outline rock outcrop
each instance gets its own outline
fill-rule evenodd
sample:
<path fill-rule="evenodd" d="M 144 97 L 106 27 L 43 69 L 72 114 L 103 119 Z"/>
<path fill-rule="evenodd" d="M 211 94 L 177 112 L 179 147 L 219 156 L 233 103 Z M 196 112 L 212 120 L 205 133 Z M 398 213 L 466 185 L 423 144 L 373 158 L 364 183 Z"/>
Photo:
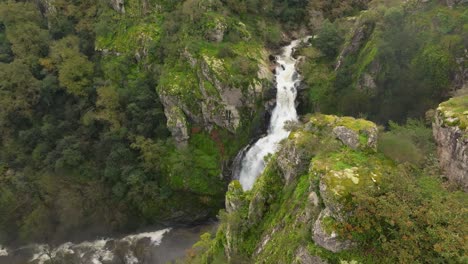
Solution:
<path fill-rule="evenodd" d="M 336 232 L 332 230 L 327 230 L 325 221 L 328 219 L 332 219 L 331 211 L 326 207 L 320 214 L 313 227 L 313 238 L 316 243 L 326 249 L 336 253 L 350 248 L 353 246 L 353 242 L 349 240 L 344 240 L 338 236 Z"/>
<path fill-rule="evenodd" d="M 265 89 L 264 84 L 272 82 L 272 74 L 264 74 L 268 67 L 266 50 L 261 50 L 252 58 L 258 62 L 258 74 L 251 79 L 249 87 L 241 87 L 233 84 L 233 76 L 229 71 L 230 66 L 226 60 L 210 54 L 191 54 L 188 50 L 184 50 L 180 67 L 169 68 L 163 72 L 162 80 L 157 89 L 165 109 L 177 106 L 183 113 L 190 124 L 210 130 L 215 127 L 223 128 L 234 134 L 240 125 L 243 109 L 248 115 L 256 110 L 256 103 L 262 96 Z M 176 141 L 180 143 L 189 139 L 184 133 L 180 133 L 180 127 L 173 127 L 181 122 L 169 122 L 169 120 L 178 120 L 181 114 L 171 111 L 165 111 L 168 122 L 168 127 Z M 248 116 L 242 120 L 249 120 Z"/>
<path fill-rule="evenodd" d="M 384 175 L 393 168 L 391 162 L 374 153 L 377 147 L 377 128 L 375 124 L 366 120 L 318 114 L 313 114 L 305 124 L 290 124 L 291 133 L 288 139 L 282 142 L 278 152 L 270 158 L 264 171 L 251 190 L 243 192 L 238 181 L 231 182 L 226 198 L 226 218 L 220 231 L 224 238 L 218 242 L 223 245 L 225 255 L 232 263 L 236 263 L 235 254 L 245 254 L 245 248 L 249 248 L 248 258 L 253 262 L 274 263 L 327 263 L 326 255 L 353 248 L 356 243 L 340 235 L 339 226 L 347 221 L 352 213 L 351 194 L 362 189 L 370 190 L 378 185 Z"/>
<path fill-rule="evenodd" d="M 437 151 L 440 165 L 446 176 L 449 180 L 458 184 L 466 191 L 468 191 L 468 128 L 467 130 L 468 120 L 468 95 L 453 98 L 448 101 L 441 104 L 437 109 L 433 124 L 433 134 L 438 147 Z"/>

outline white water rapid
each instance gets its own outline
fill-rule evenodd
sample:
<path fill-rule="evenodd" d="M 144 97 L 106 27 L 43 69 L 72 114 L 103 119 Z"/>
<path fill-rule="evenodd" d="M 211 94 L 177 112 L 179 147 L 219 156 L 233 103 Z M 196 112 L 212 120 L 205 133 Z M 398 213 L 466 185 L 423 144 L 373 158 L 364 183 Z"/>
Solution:
<path fill-rule="evenodd" d="M 90 264 L 107 264 L 114 263 L 137 264 L 158 264 L 171 263 L 177 260 L 183 260 L 187 255 L 187 251 L 191 248 L 193 244 L 199 240 L 201 234 L 207 232 L 213 233 L 217 226 L 215 222 L 207 222 L 206 224 L 190 227 L 178 227 L 170 228 L 149 232 L 139 233 L 116 238 L 105 238 L 92 241 L 76 242 L 67 242 L 56 246 L 52 246 L 45 244 L 32 244 L 20 247 L 12 248 L 7 248 L 0 245 L 0 264 L 35 264 L 58 263 L 75 264 L 79 263 Z"/>
<path fill-rule="evenodd" d="M 295 47 L 303 41 L 306 41 L 308 38 L 292 41 L 288 46 L 284 47 L 281 55 L 277 56 L 276 81 L 277 94 L 276 95 L 276 105 L 272 113 L 268 133 L 265 137 L 259 139 L 247 152 L 242 160 L 239 176 L 239 180 L 244 190 L 251 190 L 257 177 L 261 174 L 265 167 L 265 163 L 264 159 L 268 154 L 272 154 L 277 151 L 278 143 L 289 136 L 289 131 L 285 130 L 284 126 L 287 121 L 297 121 L 298 118 L 295 106 L 295 101 L 297 94 L 296 88 L 300 81 L 299 75 L 295 69 L 296 60 L 292 56 Z"/>

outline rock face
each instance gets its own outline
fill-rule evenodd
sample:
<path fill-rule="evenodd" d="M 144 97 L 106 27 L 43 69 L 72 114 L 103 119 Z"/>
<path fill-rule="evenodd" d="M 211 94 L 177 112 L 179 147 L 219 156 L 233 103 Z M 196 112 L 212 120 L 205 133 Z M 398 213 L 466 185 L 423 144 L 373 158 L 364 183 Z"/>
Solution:
<path fill-rule="evenodd" d="M 291 183 L 297 175 L 307 170 L 308 165 L 310 161 L 310 156 L 306 154 L 304 150 L 300 146 L 300 142 L 294 140 L 290 140 L 285 142 L 281 149 L 278 153 L 277 159 L 277 163 L 287 184 Z M 295 137 L 299 138 L 301 135 L 296 133 Z"/>
<path fill-rule="evenodd" d="M 188 122 L 193 125 L 205 128 L 209 131 L 216 126 L 235 133 L 241 122 L 241 114 L 244 109 L 246 114 L 251 114 L 256 108 L 255 102 L 263 97 L 264 87 L 262 83 L 267 83 L 271 81 L 273 75 L 265 75 L 265 68 L 267 68 L 267 55 L 264 50 L 255 58 L 258 62 L 258 76 L 252 79 L 250 87 L 234 87 L 232 80 L 233 76 L 228 70 L 228 66 L 225 60 L 209 54 L 191 54 L 187 49 L 182 53 L 181 63 L 184 69 L 172 68 L 163 73 L 162 81 L 157 88 L 162 103 L 165 109 L 172 109 L 175 105 L 180 109 Z M 181 144 L 188 139 L 188 135 L 181 132 L 186 129 L 181 129 L 181 122 L 169 122 L 169 120 L 179 120 L 182 115 L 178 112 L 166 110 L 165 114 L 168 121 L 168 127 L 176 141 Z"/>
<path fill-rule="evenodd" d="M 350 248 L 354 245 L 350 240 L 344 240 L 337 235 L 334 231 L 328 231 L 326 226 L 324 222 L 327 218 L 331 218 L 331 212 L 326 208 L 320 213 L 319 217 L 316 221 L 313 228 L 313 238 L 316 243 L 326 249 L 336 253 Z"/>
<path fill-rule="evenodd" d="M 206 39 L 207 39 L 214 42 L 218 42 L 218 43 L 223 41 L 225 30 L 226 32 L 227 27 L 225 23 L 219 19 L 214 19 L 213 23 L 212 28 L 211 28 L 205 32 L 205 35 Z"/>
<path fill-rule="evenodd" d="M 363 23 L 362 25 L 356 28 L 353 35 L 349 41 L 349 42 L 342 51 L 335 66 L 335 71 L 339 69 L 343 63 L 345 58 L 350 55 L 357 53 L 372 33 L 374 29 L 375 25 L 374 23 Z"/>
<path fill-rule="evenodd" d="M 374 151 L 377 146 L 377 126 L 369 121 L 347 117 L 313 114 L 305 124 L 292 123 L 287 125 L 291 132 L 288 138 L 281 142 L 278 152 L 269 158 L 264 171 L 258 178 L 251 190 L 243 192 L 239 182 L 234 180 L 229 186 L 226 196 L 226 214 L 221 221 L 217 245 L 222 245 L 224 252 L 230 263 L 244 263 L 235 257 L 246 257 L 245 263 L 294 263 L 320 264 L 337 261 L 330 257 L 330 251 L 335 253 L 355 247 L 357 243 L 339 235 L 343 231 L 340 227 L 346 224 L 355 207 L 352 197 L 354 193 L 364 190 L 369 191 L 379 187 L 380 182 L 387 174 L 395 169 L 395 164 L 381 155 L 375 155 Z M 345 257 L 344 261 L 354 263 L 352 258 Z"/>
<path fill-rule="evenodd" d="M 468 190 L 468 133 L 466 120 L 468 119 L 468 95 L 459 97 L 450 99 L 450 100 L 440 105 L 437 110 L 433 124 L 433 133 L 438 149 L 438 156 L 440 165 L 446 176 L 449 180 L 458 184 L 467 192 Z"/>
<path fill-rule="evenodd" d="M 186 118 L 184 114 L 180 108 L 174 105 L 166 107 L 164 110 L 167 120 L 167 127 L 169 128 L 172 135 L 178 145 L 185 145 L 188 139 L 189 139 L 188 126 Z"/>

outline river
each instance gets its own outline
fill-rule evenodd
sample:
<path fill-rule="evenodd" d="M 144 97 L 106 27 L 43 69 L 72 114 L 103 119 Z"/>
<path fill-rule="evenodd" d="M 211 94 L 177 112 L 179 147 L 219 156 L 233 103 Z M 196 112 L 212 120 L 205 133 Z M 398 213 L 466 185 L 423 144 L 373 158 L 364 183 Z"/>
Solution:
<path fill-rule="evenodd" d="M 118 238 L 102 238 L 91 241 L 69 242 L 53 247 L 46 245 L 34 244 L 14 249 L 10 249 L 0 246 L 0 264 L 45 264 L 49 262 L 55 264 L 162 264 L 177 260 L 183 259 L 187 255 L 193 244 L 199 240 L 201 234 L 208 232 L 215 232 L 217 225 L 215 222 L 205 223 L 205 224 L 192 227 L 185 227 L 169 228 L 133 234 Z"/>

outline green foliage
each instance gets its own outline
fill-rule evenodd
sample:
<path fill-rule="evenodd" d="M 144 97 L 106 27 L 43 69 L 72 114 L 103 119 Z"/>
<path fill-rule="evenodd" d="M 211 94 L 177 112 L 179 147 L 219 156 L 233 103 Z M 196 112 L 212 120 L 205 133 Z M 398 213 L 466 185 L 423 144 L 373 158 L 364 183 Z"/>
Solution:
<path fill-rule="evenodd" d="M 374 254 L 385 262 L 429 262 L 462 263 L 467 260 L 464 251 L 466 241 L 462 234 L 467 231 L 462 222 L 466 215 L 464 207 L 467 203 L 466 196 L 459 192 L 450 193 L 443 189 L 436 177 L 423 175 L 418 177 L 403 170 L 401 174 L 392 174 L 383 179 L 383 183 L 380 190 L 360 192 L 355 192 L 353 200 L 357 206 L 348 222 L 350 226 L 345 226 L 345 233 L 349 234 L 360 243 L 360 249 L 364 252 L 369 248 L 375 250 Z"/>
<path fill-rule="evenodd" d="M 343 41 L 342 35 L 337 28 L 336 24 L 329 22 L 327 19 L 323 24 L 321 29 L 318 33 L 316 38 L 314 38 L 312 42 L 314 46 L 318 48 L 328 59 L 332 60 L 338 55 L 338 51 Z"/>
<path fill-rule="evenodd" d="M 440 111 L 441 116 L 444 120 L 446 125 L 453 126 L 457 126 L 463 130 L 468 128 L 468 117 L 467 113 L 468 103 L 468 95 L 460 95 L 462 96 L 454 97 L 447 101 L 442 103 L 437 110 Z"/>
<path fill-rule="evenodd" d="M 303 64 L 304 80 L 309 88 L 304 112 L 317 111 L 328 113 L 357 116 L 364 115 L 374 121 L 386 124 L 390 120 L 402 123 L 408 118 L 422 118 L 427 110 L 433 108 L 447 97 L 452 85 L 457 66 L 455 58 L 463 56 L 464 45 L 462 40 L 464 19 L 463 8 L 450 8 L 438 3 L 431 4 L 411 2 L 402 5 L 396 1 L 373 2 L 368 11 L 360 15 L 354 26 L 344 20 L 338 20 L 333 23 L 335 30 L 327 21 L 318 32 L 318 37 L 311 42 L 325 55 L 326 59 L 318 55 L 308 56 L 307 62 Z M 342 56 L 337 58 L 338 52 L 333 52 L 338 47 L 339 39 L 348 30 Z M 320 42 L 320 35 L 325 32 L 335 33 L 324 39 L 334 40 L 328 44 Z M 335 59 L 338 59 L 338 64 L 331 64 Z M 315 7 L 311 10 L 317 11 L 321 7 Z"/>
<path fill-rule="evenodd" d="M 423 164 L 429 157 L 434 156 L 435 150 L 435 145 L 432 134 L 432 129 L 428 127 L 421 121 L 409 119 L 405 125 L 401 126 L 393 122 L 390 122 L 390 131 L 382 133 L 379 137 L 378 147 L 380 151 L 390 158 L 400 163 L 408 162 L 414 165 L 419 166 Z"/>

